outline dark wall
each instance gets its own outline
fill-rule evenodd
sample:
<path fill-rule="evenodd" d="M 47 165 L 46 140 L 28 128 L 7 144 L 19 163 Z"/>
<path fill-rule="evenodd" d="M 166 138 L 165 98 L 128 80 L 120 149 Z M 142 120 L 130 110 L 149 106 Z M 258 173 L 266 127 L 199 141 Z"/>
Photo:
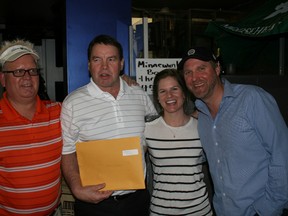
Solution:
<path fill-rule="evenodd" d="M 288 76 L 270 75 L 246 75 L 248 76 L 240 75 L 223 75 L 223 77 L 227 78 L 230 82 L 234 83 L 251 84 L 256 85 L 261 87 L 271 94 L 276 100 L 278 104 L 280 110 L 286 123 L 287 126 L 288 124 Z"/>

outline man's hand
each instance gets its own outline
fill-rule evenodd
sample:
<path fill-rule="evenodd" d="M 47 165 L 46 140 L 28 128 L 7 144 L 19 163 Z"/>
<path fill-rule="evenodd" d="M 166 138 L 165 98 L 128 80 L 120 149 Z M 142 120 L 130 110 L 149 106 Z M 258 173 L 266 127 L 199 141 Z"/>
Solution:
<path fill-rule="evenodd" d="M 62 155 L 62 171 L 65 178 L 67 184 L 70 188 L 71 191 L 76 198 L 83 201 L 91 203 L 98 203 L 105 199 L 106 199 L 114 192 L 112 191 L 99 191 L 104 188 L 105 188 L 106 184 L 104 183 L 96 185 L 88 186 L 82 186 L 80 178 L 78 163 L 77 159 L 76 152 L 66 155 Z"/>
<path fill-rule="evenodd" d="M 80 200 L 87 202 L 96 204 L 110 197 L 113 192 L 114 191 L 99 191 L 105 187 L 105 183 L 104 183 L 93 186 L 88 186 L 82 187 L 82 186 L 74 190 L 74 195 Z"/>
<path fill-rule="evenodd" d="M 133 79 L 125 74 L 124 73 L 121 77 L 129 86 L 134 86 L 132 85 L 137 86 L 140 85 Z"/>

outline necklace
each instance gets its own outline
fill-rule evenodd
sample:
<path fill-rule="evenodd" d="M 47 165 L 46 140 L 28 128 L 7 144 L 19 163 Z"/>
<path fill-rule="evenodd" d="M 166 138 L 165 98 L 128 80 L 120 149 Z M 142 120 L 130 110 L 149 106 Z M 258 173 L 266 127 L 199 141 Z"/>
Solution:
<path fill-rule="evenodd" d="M 180 131 L 182 126 L 176 127 L 174 127 L 167 125 L 168 130 L 170 131 L 174 139 L 175 137 L 176 139 L 177 133 L 179 136 L 178 132 L 179 134 L 179 129 Z"/>
<path fill-rule="evenodd" d="M 169 132 L 172 134 L 173 138 L 179 137 L 179 132 L 183 131 L 182 130 L 182 127 L 188 123 L 190 119 L 190 117 L 184 118 L 182 122 L 176 123 L 176 122 L 173 124 L 171 121 L 169 125 L 167 121 L 166 123 L 166 121 L 162 116 L 162 121 L 163 119 L 165 126 L 166 124 L 166 128 L 168 128 Z M 172 123 L 173 125 L 171 125 Z"/>
<path fill-rule="evenodd" d="M 166 127 L 169 131 L 171 135 L 172 133 L 173 138 L 179 137 L 177 138 L 181 137 L 181 131 L 183 130 L 183 126 L 184 126 L 189 122 L 189 118 L 188 121 L 182 122 L 184 123 L 178 126 L 173 126 L 169 125 L 164 121 L 166 125 Z"/>

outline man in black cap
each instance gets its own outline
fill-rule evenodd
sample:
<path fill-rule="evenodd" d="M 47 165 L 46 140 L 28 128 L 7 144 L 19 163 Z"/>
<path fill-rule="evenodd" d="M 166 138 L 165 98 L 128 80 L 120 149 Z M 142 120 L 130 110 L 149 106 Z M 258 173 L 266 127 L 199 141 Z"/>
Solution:
<path fill-rule="evenodd" d="M 195 103 L 199 111 L 198 128 L 201 142 L 207 155 L 215 191 L 213 201 L 217 215 L 232 216 L 246 216 L 263 215 L 272 216 L 280 215 L 288 201 L 288 130 L 276 102 L 272 96 L 261 88 L 250 85 L 232 84 L 225 79 L 220 78 L 221 66 L 211 51 L 202 47 L 195 47 L 186 51 L 178 66 L 178 70 L 182 73 L 188 88 L 197 99 Z"/>

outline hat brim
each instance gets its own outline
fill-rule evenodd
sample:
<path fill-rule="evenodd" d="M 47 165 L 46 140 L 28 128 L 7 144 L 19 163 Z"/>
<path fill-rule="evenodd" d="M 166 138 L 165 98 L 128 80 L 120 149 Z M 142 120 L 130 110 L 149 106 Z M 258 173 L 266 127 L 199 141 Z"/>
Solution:
<path fill-rule="evenodd" d="M 180 61 L 177 67 L 178 70 L 182 70 L 186 61 L 189 59 L 196 59 L 207 62 L 210 61 L 215 61 L 214 59 L 208 58 L 203 57 L 203 56 L 194 55 L 192 56 L 187 56 Z"/>
<path fill-rule="evenodd" d="M 36 59 L 35 60 L 39 59 L 39 56 L 32 52 L 22 51 L 15 53 L 8 57 L 4 63 L 8 61 L 9 62 L 14 61 L 21 57 L 25 55 L 29 55 L 27 54 L 34 55 L 32 56 Z"/>

